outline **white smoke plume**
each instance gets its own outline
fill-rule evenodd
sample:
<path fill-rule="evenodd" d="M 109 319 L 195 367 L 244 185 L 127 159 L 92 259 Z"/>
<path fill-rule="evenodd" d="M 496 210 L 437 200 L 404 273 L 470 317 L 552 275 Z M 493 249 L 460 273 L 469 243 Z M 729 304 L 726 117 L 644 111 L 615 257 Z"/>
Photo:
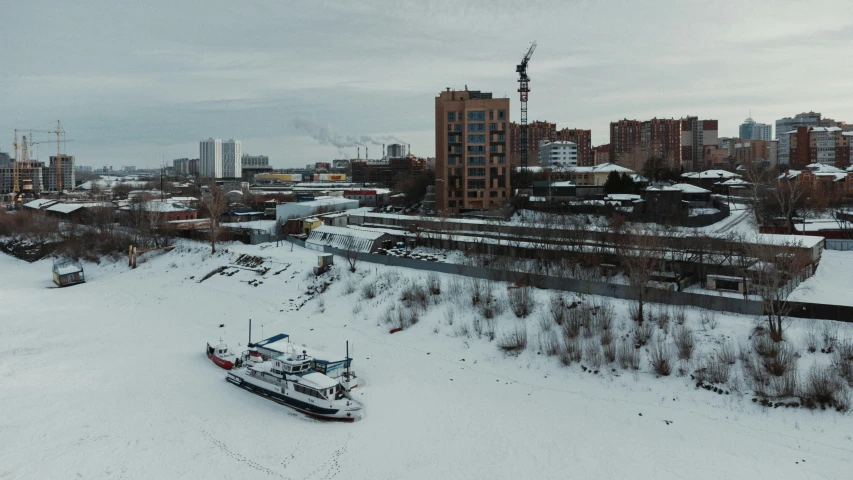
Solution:
<path fill-rule="evenodd" d="M 323 145 L 327 145 L 334 146 L 340 149 L 351 147 L 365 147 L 371 145 L 379 145 L 395 143 L 405 144 L 404 141 L 392 135 L 385 135 L 377 136 L 344 134 L 336 132 L 330 125 L 325 125 L 313 118 L 297 117 L 293 122 L 294 127 L 306 133 Z"/>

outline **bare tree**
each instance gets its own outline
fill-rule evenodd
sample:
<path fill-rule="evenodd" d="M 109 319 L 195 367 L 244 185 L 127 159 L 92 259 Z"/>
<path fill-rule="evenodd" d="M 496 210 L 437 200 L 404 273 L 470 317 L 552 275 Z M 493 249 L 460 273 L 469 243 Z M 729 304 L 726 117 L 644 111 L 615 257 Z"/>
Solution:
<path fill-rule="evenodd" d="M 205 207 L 210 218 L 210 224 L 208 230 L 208 238 L 211 244 L 211 254 L 215 253 L 215 245 L 221 231 L 220 218 L 227 210 L 228 206 L 228 201 L 224 191 L 215 182 L 211 181 L 209 185 L 209 194 L 203 198 L 202 203 Z"/>
<path fill-rule="evenodd" d="M 614 245 L 619 261 L 623 267 L 629 283 L 636 297 L 637 305 L 635 321 L 642 325 L 644 318 L 644 305 L 647 300 L 646 295 L 646 289 L 655 271 L 659 269 L 661 263 L 663 242 L 656 227 L 636 226 L 623 226 L 614 231 L 616 241 Z"/>
<path fill-rule="evenodd" d="M 789 295 L 797 285 L 809 275 L 812 267 L 811 249 L 806 248 L 797 242 L 784 242 L 780 244 L 756 243 L 746 245 L 746 253 L 755 260 L 755 264 L 748 268 L 748 274 L 752 281 L 753 291 L 761 298 L 770 336 L 776 342 L 782 341 L 786 321 L 795 304 L 788 300 Z"/>
<path fill-rule="evenodd" d="M 357 262 L 358 264 L 360 252 L 356 243 L 356 237 L 349 236 L 345 241 L 343 247 L 344 253 L 344 257 L 351 272 L 356 272 Z"/>

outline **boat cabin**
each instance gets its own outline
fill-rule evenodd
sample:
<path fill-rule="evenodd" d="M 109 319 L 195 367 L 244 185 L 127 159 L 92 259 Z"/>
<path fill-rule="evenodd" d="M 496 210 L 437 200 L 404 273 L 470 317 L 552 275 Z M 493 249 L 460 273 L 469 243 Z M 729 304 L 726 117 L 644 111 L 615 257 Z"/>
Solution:
<path fill-rule="evenodd" d="M 82 265 L 76 261 L 67 259 L 63 260 L 54 261 L 53 266 L 53 282 L 60 287 L 73 285 L 86 282 Z"/>
<path fill-rule="evenodd" d="M 303 352 L 311 358 L 311 368 L 316 371 L 334 379 L 342 379 L 345 375 L 348 368 L 352 369 L 352 358 L 342 355 L 335 355 L 301 346 L 296 345 L 291 342 L 288 334 L 278 334 L 272 337 L 256 342 L 255 345 L 259 353 L 266 359 L 287 355 L 296 350 Z"/>

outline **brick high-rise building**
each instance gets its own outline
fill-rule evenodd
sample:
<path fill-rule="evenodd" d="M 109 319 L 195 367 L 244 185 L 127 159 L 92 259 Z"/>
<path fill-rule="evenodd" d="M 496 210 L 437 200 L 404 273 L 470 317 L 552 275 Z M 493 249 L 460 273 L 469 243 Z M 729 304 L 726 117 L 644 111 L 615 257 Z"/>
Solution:
<path fill-rule="evenodd" d="M 610 144 L 605 144 L 593 147 L 593 159 L 594 165 L 598 165 L 607 163 L 611 163 Z"/>
<path fill-rule="evenodd" d="M 538 149 L 541 141 L 555 141 L 557 132 L 556 124 L 545 121 L 535 121 L 528 124 L 528 166 L 534 166 L 538 165 Z M 520 164 L 520 133 L 521 129 L 519 123 L 510 122 L 510 137 L 509 160 L 512 166 L 517 166 Z"/>
<path fill-rule="evenodd" d="M 466 210 L 486 209 L 502 205 L 509 200 L 511 191 L 510 180 L 509 146 L 511 142 L 509 136 L 510 100 L 506 98 L 494 99 L 492 94 L 478 91 L 453 91 L 449 89 L 435 98 L 436 158 L 436 208 L 438 212 L 456 213 Z M 530 151 L 529 158 L 537 158 Z"/>
<path fill-rule="evenodd" d="M 611 149 L 610 157 L 611 162 L 630 169 L 636 172 L 642 172 L 647 162 L 653 158 L 661 162 L 662 166 L 675 169 L 681 167 L 682 157 L 682 145 L 681 140 L 682 126 L 680 120 L 656 118 L 648 121 L 624 120 L 612 122 L 610 127 Z"/>
<path fill-rule="evenodd" d="M 595 164 L 595 160 L 591 143 L 591 130 L 564 128 L 556 132 L 555 141 L 567 141 L 577 144 L 578 166 L 591 166 Z"/>
<path fill-rule="evenodd" d="M 830 165 L 845 168 L 851 165 L 851 144 L 853 144 L 853 132 L 847 132 L 838 127 L 819 127 L 802 126 L 788 132 L 783 132 L 780 136 L 777 156 L 779 164 L 784 165 L 790 168 L 801 169 L 810 164 L 817 163 Z"/>
<path fill-rule="evenodd" d="M 716 146 L 719 144 L 718 135 L 718 120 L 700 120 L 697 116 L 689 117 L 681 119 L 681 130 L 682 162 L 681 166 L 687 171 L 697 171 L 704 168 L 704 152 L 706 146 Z"/>

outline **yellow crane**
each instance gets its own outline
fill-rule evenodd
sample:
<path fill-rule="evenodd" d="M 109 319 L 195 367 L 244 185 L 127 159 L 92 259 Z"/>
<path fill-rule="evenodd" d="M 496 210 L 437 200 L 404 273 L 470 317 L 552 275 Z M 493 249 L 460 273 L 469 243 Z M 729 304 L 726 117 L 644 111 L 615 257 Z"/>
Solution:
<path fill-rule="evenodd" d="M 17 143 L 17 131 L 37 133 L 55 134 L 56 138 L 55 142 L 57 146 L 57 154 L 56 158 L 57 164 L 57 190 L 61 195 L 62 189 L 62 157 L 61 148 L 63 142 L 73 141 L 71 140 L 64 140 L 62 137 L 65 133 L 59 120 L 57 120 L 57 125 L 55 130 L 15 129 L 15 154 L 17 158 L 17 150 L 19 145 Z M 42 143 L 53 143 L 55 140 L 47 140 L 49 141 L 29 142 L 30 145 Z M 17 166 L 14 174 L 17 180 Z M 23 145 L 23 150 L 25 151 L 27 145 Z"/>

